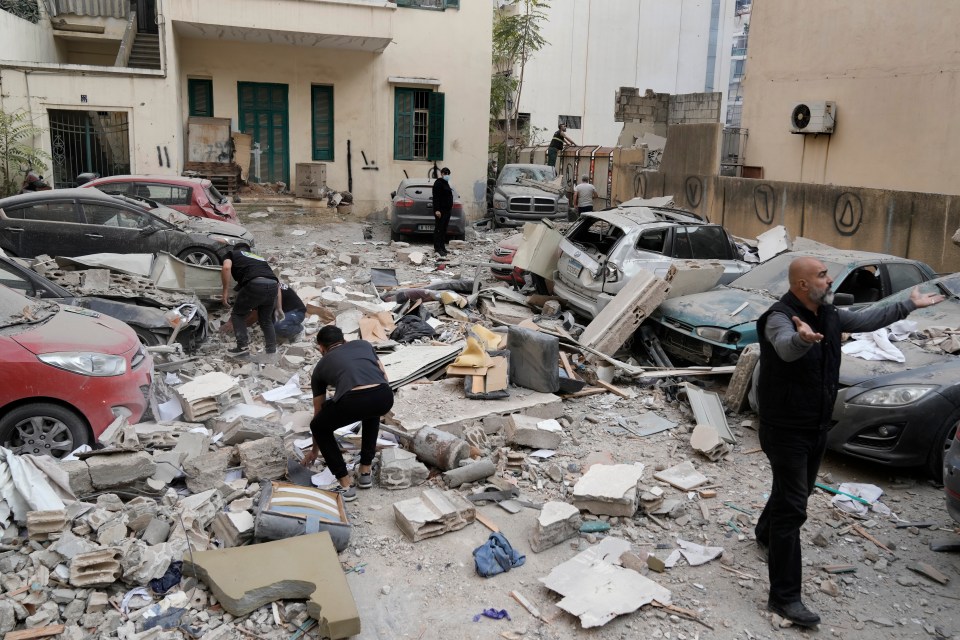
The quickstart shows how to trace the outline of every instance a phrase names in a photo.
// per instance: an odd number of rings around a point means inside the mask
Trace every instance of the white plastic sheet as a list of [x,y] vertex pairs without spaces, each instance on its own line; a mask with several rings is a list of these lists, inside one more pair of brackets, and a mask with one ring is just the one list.
[[77,500],[70,489],[68,476],[58,465],[54,459],[44,456],[18,455],[7,449],[0,446],[0,502],[5,503],[8,509],[0,509],[0,525],[7,527],[11,514],[14,521],[22,524],[26,522],[26,516],[29,511],[65,509],[66,503]]

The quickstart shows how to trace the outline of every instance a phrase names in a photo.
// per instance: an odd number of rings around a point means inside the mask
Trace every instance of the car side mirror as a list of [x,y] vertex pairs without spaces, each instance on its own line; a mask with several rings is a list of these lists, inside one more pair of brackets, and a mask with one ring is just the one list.
[[138,234],[146,236],[151,235],[157,232],[159,229],[151,224],[140,229]]
[[849,306],[854,304],[855,300],[853,294],[845,293],[834,293],[834,306]]
[[391,199],[395,198],[397,193],[398,192],[395,191],[391,192]]

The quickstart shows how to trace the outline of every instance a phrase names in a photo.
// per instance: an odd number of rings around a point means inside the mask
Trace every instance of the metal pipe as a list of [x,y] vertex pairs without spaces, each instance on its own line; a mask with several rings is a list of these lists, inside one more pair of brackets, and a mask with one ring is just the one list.
[[353,191],[352,163],[351,140],[347,139],[347,159],[348,181],[348,190],[352,195]]

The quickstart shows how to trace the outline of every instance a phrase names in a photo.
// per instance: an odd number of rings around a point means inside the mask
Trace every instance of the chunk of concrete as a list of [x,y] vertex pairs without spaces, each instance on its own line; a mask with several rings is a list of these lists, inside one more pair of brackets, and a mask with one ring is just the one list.
[[690,443],[692,448],[703,455],[708,459],[715,462],[720,460],[727,456],[731,450],[730,446],[725,442],[721,438],[718,431],[712,426],[704,424],[698,424],[695,428],[691,436]]
[[184,419],[189,421],[200,422],[214,417],[227,408],[242,401],[243,397],[236,379],[222,372],[212,372],[203,375],[174,389],[180,399],[184,414]]
[[83,293],[105,292],[111,288],[111,272],[107,269],[85,269],[80,272],[80,288]]
[[708,291],[717,285],[724,272],[724,267],[722,263],[699,260],[679,260],[672,263],[664,279],[670,284],[670,289],[666,299]]
[[44,511],[32,511],[27,513],[27,528],[29,539],[40,541],[44,541],[49,540],[51,534],[57,534],[65,530],[68,524],[66,510],[46,510]]
[[271,480],[283,477],[287,470],[287,457],[282,438],[278,435],[265,438],[243,442],[236,446],[245,477],[250,481]]
[[429,475],[429,471],[425,465],[418,461],[414,453],[398,448],[387,448],[381,453],[380,486],[392,490],[404,489],[419,485],[426,481]]
[[67,473],[69,485],[71,490],[75,496],[83,496],[91,494],[94,490],[89,468],[85,460],[71,460],[69,461],[61,461],[59,464],[59,469]]
[[208,452],[211,442],[211,438],[206,433],[194,432],[188,432],[180,435],[172,452],[182,454],[185,460],[191,460]]
[[538,449],[557,449],[560,445],[562,434],[562,429],[557,421],[552,419],[545,420],[520,414],[513,414],[508,417],[505,432],[506,443]]
[[156,471],[151,479],[164,484],[168,484],[178,477],[182,476],[182,464],[188,458],[187,453],[182,451],[179,452],[175,451],[155,451],[152,456],[153,460],[156,465]]
[[580,344],[611,356],[630,338],[642,322],[665,300],[670,288],[668,283],[650,272],[642,270],[629,281],[604,307],[585,329],[579,339]]
[[752,384],[753,373],[759,360],[760,347],[758,343],[748,345],[741,353],[727,388],[724,400],[725,408],[734,413],[740,413],[746,409],[749,391]]
[[49,549],[70,560],[78,555],[98,550],[99,546],[83,537],[78,536],[69,531],[65,531],[60,538],[50,545]]
[[788,230],[783,225],[779,225],[757,236],[757,241],[758,257],[760,262],[764,262],[777,255],[783,252],[791,250],[793,242]]
[[476,514],[474,505],[468,501],[458,492],[454,490],[443,492],[436,489],[428,489],[418,497],[393,504],[397,525],[406,536],[413,542],[461,529],[475,520]]
[[616,565],[621,555],[630,549],[630,542],[613,537],[607,537],[595,546],[589,548],[554,568],[549,575],[539,580],[548,588],[562,595],[562,599],[557,603],[558,607],[580,618],[583,628],[602,626],[617,616],[630,613],[655,600],[663,604],[671,604],[671,591],[633,570]]
[[235,447],[228,447],[202,455],[184,463],[183,470],[186,476],[186,485],[191,492],[200,493],[217,487],[222,483],[228,467],[234,464],[237,460]]
[[164,575],[174,557],[172,546],[165,544],[152,546],[140,540],[132,540],[124,546],[125,550],[120,559],[123,581],[129,584],[138,585],[143,585]]
[[241,417],[233,421],[227,421],[219,419],[214,422],[214,431],[222,434],[221,443],[227,445],[233,445],[250,440],[254,440],[280,434],[279,426],[261,419],[246,417]]
[[117,548],[109,548],[77,554],[70,563],[70,574],[69,581],[72,586],[83,588],[111,585],[119,579],[122,573],[120,561],[122,554],[121,550]]
[[238,512],[221,512],[212,520],[211,527],[214,534],[224,548],[241,546],[250,540],[253,536],[255,523],[252,515],[246,511]]
[[631,516],[637,511],[639,504],[639,485],[644,469],[642,464],[593,465],[577,482],[573,490],[573,504],[581,510],[586,510],[596,515]]
[[167,541],[170,531],[171,525],[167,522],[158,518],[152,518],[147,526],[144,530],[140,540],[149,545],[158,545]]
[[179,501],[179,509],[185,514],[190,514],[196,518],[204,528],[210,523],[219,512],[223,511],[225,504],[222,494],[216,489],[212,489],[207,491],[189,496]]
[[141,451],[137,452],[121,452],[109,454],[91,456],[86,460],[89,470],[91,481],[94,488],[99,490],[120,487],[151,477],[156,471],[156,465],[149,453]]
[[569,503],[552,501],[544,504],[539,515],[535,529],[531,532],[530,543],[531,549],[538,553],[578,535],[582,520],[579,509]]
[[307,615],[319,621],[319,634],[335,640],[359,634],[362,628],[358,611],[329,533],[323,532],[283,540],[227,549],[195,552],[192,557],[185,555],[183,569],[185,575],[193,575],[207,584],[225,610],[233,616],[243,616],[269,603],[279,600],[307,600]]
[[707,482],[708,478],[694,468],[693,464],[689,460],[654,474],[654,478],[667,483],[683,491],[689,491]]

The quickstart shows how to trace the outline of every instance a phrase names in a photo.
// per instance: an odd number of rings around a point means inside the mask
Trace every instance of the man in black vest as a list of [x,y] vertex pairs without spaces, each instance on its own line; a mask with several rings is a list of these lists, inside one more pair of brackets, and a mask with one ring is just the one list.
[[940,302],[944,296],[920,293],[916,287],[907,301],[859,312],[833,307],[832,280],[825,265],[815,257],[800,257],[792,261],[789,268],[789,291],[757,320],[757,329],[760,346],[760,368],[757,385],[760,424],[759,437],[761,446],[770,462],[773,479],[769,498],[755,529],[758,545],[767,552],[770,587],[767,608],[796,624],[809,627],[819,624],[821,618],[801,602],[802,567],[801,562],[800,529],[806,518],[807,499],[813,490],[819,466],[825,451],[826,436],[837,394],[841,359],[841,332],[872,332],[905,317],[913,310]]
[[236,296],[231,313],[232,324],[237,342],[236,348],[229,349],[228,354],[238,357],[249,356],[249,339],[245,319],[252,310],[257,310],[258,322],[264,335],[266,353],[271,354],[277,352],[277,341],[273,320],[278,294],[279,282],[265,258],[252,252],[249,246],[239,243],[222,263],[221,274],[223,304],[229,305],[229,288],[231,279],[237,283]]

